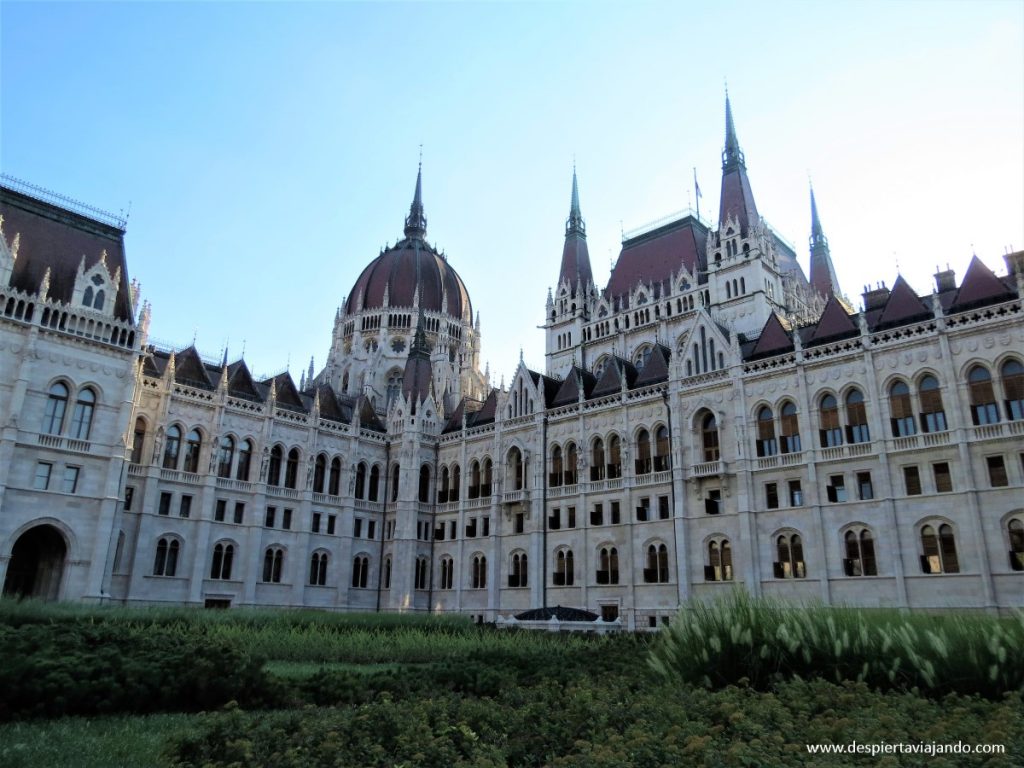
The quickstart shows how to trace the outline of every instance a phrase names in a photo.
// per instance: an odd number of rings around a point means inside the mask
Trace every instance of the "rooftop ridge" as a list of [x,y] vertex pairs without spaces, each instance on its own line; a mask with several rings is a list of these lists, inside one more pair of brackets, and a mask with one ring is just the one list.
[[42,202],[57,206],[76,214],[116,228],[123,232],[127,229],[127,216],[119,216],[37,185],[35,185],[5,173],[0,175],[0,184],[13,191]]

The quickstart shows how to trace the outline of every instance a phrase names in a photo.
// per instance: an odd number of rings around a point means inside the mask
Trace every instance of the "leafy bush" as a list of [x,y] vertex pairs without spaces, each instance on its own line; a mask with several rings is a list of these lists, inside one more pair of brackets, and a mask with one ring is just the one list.
[[1024,612],[1011,619],[972,615],[940,615],[806,605],[800,606],[765,598],[753,598],[738,589],[726,598],[713,603],[694,602],[684,608],[668,630],[662,633],[652,649],[651,666],[664,677],[717,688],[744,680],[762,690],[791,677],[819,677],[836,682],[859,681],[880,689],[916,689],[936,697],[952,692],[993,697],[1024,688]]

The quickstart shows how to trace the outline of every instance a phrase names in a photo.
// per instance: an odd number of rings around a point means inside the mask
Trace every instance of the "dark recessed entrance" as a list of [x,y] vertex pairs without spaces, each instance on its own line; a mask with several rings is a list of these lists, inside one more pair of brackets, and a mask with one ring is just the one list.
[[28,597],[46,600],[55,600],[59,597],[67,550],[63,535],[52,525],[39,525],[22,534],[14,545],[3,588],[3,596]]

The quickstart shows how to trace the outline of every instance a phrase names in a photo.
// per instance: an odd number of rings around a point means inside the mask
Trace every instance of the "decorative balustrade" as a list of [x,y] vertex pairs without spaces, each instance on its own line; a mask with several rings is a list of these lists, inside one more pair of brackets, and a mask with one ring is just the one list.
[[528,499],[528,492],[525,490],[514,490],[510,491],[504,492],[503,497],[503,502],[507,504],[510,503],[514,503],[524,501]]
[[301,499],[302,492],[297,489],[293,489],[276,486],[267,485],[267,495],[280,498],[297,499],[295,500]]
[[247,493],[252,492],[253,488],[253,483],[245,481],[230,478],[216,477],[216,487],[223,489]]
[[80,440],[58,435],[42,434],[37,434],[37,444],[41,446],[51,448],[83,454],[90,454],[92,446],[90,442],[85,440]]
[[724,465],[722,461],[713,461],[705,462],[693,465],[691,469],[691,474],[695,477],[709,477],[724,474]]
[[133,463],[129,463],[127,471],[129,476],[138,477],[145,476],[147,468],[145,465],[137,464]]
[[171,469],[163,468],[160,471],[160,480],[177,482],[192,485],[197,485],[201,484],[202,477],[198,474]]

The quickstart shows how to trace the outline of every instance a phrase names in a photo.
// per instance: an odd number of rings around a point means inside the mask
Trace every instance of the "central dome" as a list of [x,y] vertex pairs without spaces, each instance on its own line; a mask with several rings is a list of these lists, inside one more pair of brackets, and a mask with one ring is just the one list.
[[442,255],[426,241],[426,222],[422,202],[420,169],[417,176],[414,198],[405,225],[405,238],[373,260],[362,272],[350,292],[344,307],[344,313],[350,315],[362,311],[390,307],[413,307],[416,295],[420,295],[418,307],[428,312],[444,313],[452,317],[472,322],[472,309],[468,292],[463,281]]

